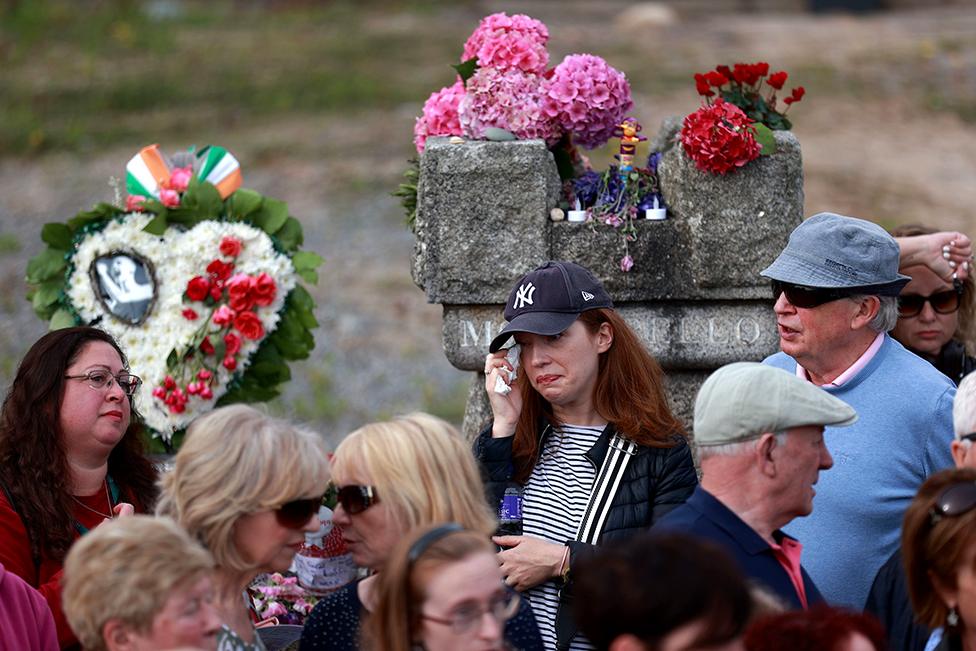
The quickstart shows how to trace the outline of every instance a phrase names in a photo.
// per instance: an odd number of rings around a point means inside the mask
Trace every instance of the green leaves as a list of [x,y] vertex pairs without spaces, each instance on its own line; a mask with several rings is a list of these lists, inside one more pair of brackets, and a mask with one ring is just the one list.
[[255,191],[248,189],[239,189],[230,196],[227,201],[227,212],[228,216],[235,220],[241,220],[257,210],[261,205],[263,199],[261,195]]
[[477,58],[471,58],[459,64],[453,64],[451,67],[455,69],[462,80],[466,84],[467,80],[472,77],[478,68]]
[[73,230],[65,224],[59,223],[48,223],[43,226],[41,233],[41,239],[52,248],[67,251],[72,247]]
[[46,280],[51,279],[60,274],[64,271],[67,265],[65,257],[68,253],[64,250],[51,248],[47,248],[28,262],[27,271],[27,281],[32,284],[39,284]]
[[763,124],[754,122],[753,126],[755,131],[755,138],[757,142],[761,147],[761,155],[770,155],[776,152],[777,147],[774,135],[772,130]]
[[292,257],[292,262],[296,272],[307,282],[315,285],[318,281],[318,275],[316,269],[324,262],[323,258],[314,252],[304,251],[295,253]]
[[288,212],[287,204],[282,201],[268,198],[265,198],[259,209],[250,214],[249,218],[254,225],[260,228],[270,235],[274,235],[279,229],[281,229],[289,217]]

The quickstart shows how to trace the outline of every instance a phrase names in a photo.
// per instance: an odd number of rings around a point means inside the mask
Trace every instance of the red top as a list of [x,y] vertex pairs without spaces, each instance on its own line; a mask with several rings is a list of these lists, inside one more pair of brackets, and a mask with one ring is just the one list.
[[[19,516],[11,507],[4,494],[0,490],[0,563],[6,570],[19,576],[40,592],[47,602],[54,617],[59,643],[62,649],[78,645],[78,640],[68,625],[61,608],[61,580],[63,571],[61,562],[52,560],[42,550],[39,573],[35,567],[25,526]],[[75,503],[73,513],[76,522],[91,530],[105,519]],[[112,512],[104,489],[94,495],[76,498],[93,509],[106,514]],[[80,536],[76,528],[76,538]]]
[[802,574],[800,559],[802,551],[802,545],[794,539],[784,536],[779,545],[770,544],[776,559],[787,573],[792,582],[803,609],[808,609],[808,604]]

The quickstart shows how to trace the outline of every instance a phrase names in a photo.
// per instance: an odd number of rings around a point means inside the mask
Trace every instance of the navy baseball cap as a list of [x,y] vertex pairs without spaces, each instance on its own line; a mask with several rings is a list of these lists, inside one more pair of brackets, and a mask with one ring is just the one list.
[[489,347],[490,353],[498,352],[514,333],[525,332],[541,335],[555,335],[569,328],[582,312],[593,309],[613,307],[612,300],[600,282],[590,271],[575,263],[563,261],[550,261],[520,278],[511,291],[504,313],[507,324],[492,341]]
[[760,275],[782,282],[811,287],[850,290],[865,294],[896,296],[912,278],[899,273],[900,249],[894,238],[878,225],[864,220],[830,213],[819,213],[801,223],[791,234],[786,247],[772,264],[762,271]]

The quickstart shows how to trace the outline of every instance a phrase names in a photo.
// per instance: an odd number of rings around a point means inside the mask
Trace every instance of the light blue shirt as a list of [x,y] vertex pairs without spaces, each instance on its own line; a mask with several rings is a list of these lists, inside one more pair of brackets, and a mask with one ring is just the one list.
[[[932,366],[887,335],[879,351],[858,374],[839,387],[829,386],[823,389],[851,405],[860,417],[853,426],[825,429],[825,441],[835,463],[832,469],[820,473],[812,515],[795,520],[783,529],[804,544],[803,564],[829,603],[862,609],[875,574],[898,546],[903,515],[922,482],[934,472],[953,465],[949,445],[953,438],[952,405],[956,386]],[[763,362],[796,373],[796,360],[780,352]]]

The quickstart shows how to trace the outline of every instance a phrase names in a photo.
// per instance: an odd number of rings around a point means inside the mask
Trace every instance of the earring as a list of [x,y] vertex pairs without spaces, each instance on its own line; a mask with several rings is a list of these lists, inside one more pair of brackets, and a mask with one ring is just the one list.
[[946,617],[946,624],[948,628],[954,628],[958,626],[959,622],[959,616],[955,606],[951,606]]

